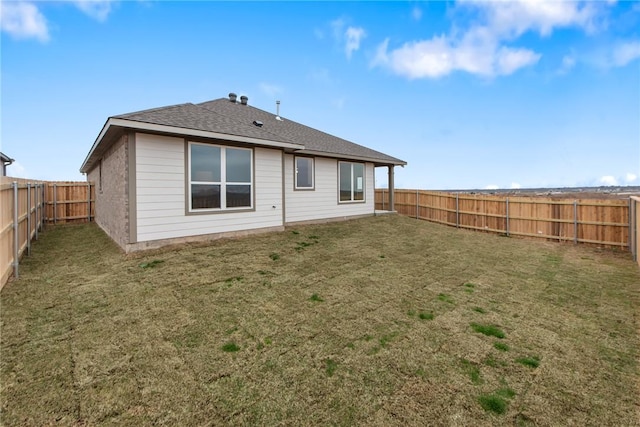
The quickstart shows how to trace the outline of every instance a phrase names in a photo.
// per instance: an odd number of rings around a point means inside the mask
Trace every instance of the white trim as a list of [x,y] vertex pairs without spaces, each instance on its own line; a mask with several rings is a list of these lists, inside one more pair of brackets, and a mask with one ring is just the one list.
[[[221,212],[254,209],[254,153],[252,148],[233,147],[221,145],[210,144],[188,141],[188,158],[187,169],[185,174],[188,182],[188,213]],[[192,153],[191,148],[194,145],[200,145],[220,148],[220,181],[193,181],[191,175],[191,157]],[[227,182],[226,175],[226,155],[228,149],[248,151],[250,154],[250,182]],[[198,208],[194,209],[192,206],[192,185],[220,185],[220,208]],[[242,185],[250,187],[250,206],[226,207],[226,188],[230,185]]]
[[[362,203],[366,203],[366,163],[346,161],[338,161],[338,204]],[[350,200],[340,200],[341,192],[341,185],[340,166],[342,163],[350,165],[351,184],[350,188],[351,198]],[[354,165],[362,165],[363,169],[362,182],[362,190],[363,199],[355,199],[355,174]]]
[[[293,169],[294,171],[294,189],[299,190],[315,190],[315,160],[313,157],[294,155]],[[311,164],[311,186],[298,186],[298,175],[297,160],[302,159],[310,160]]]
[[324,152],[302,149],[294,151],[293,155],[299,155],[304,156],[304,155],[325,157],[329,158],[338,159],[352,160],[360,162],[369,162],[375,165],[395,165],[404,166],[408,163],[401,161],[397,161],[397,162],[378,159],[370,157],[360,156],[347,155],[335,153]]

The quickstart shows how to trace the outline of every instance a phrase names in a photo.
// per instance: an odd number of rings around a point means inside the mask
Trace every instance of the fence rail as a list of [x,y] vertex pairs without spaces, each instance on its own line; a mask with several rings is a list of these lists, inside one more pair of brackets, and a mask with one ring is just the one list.
[[[575,200],[534,197],[515,197],[493,196],[411,190],[395,190],[395,208],[398,213],[420,219],[462,228],[518,236],[541,238],[559,241],[571,241],[575,243],[597,244],[608,247],[617,247],[633,249],[639,235],[632,233],[632,209],[640,200],[583,199]],[[376,209],[385,209],[386,189],[375,189]]]
[[19,261],[25,254],[29,255],[31,251],[31,242],[38,239],[39,233],[43,231],[46,224],[89,222],[94,218],[95,206],[94,186],[86,182],[51,182],[5,177],[1,177],[0,184],[0,290],[11,276],[19,277]]

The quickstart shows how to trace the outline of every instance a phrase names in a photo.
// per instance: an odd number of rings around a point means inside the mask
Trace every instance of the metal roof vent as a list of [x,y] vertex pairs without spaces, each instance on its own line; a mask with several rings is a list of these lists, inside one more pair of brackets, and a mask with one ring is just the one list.
[[280,105],[280,101],[278,100],[277,99],[276,104],[277,111],[275,119],[279,121],[282,121],[282,119],[279,114]]
[[248,97],[243,95],[243,96],[240,97],[241,103],[243,105],[247,105],[248,101]]
[[237,95],[234,93],[229,93],[229,98],[230,102],[236,103],[237,101],[236,102],[237,98]]
[[254,122],[253,120],[253,124],[258,127],[262,127],[263,126],[263,122],[255,120]]

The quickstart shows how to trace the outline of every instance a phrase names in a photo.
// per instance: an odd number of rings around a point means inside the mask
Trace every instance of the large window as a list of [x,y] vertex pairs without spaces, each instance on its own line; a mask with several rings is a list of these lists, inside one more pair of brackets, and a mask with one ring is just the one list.
[[364,173],[365,168],[363,163],[339,162],[339,202],[353,202],[364,201],[365,180]]
[[295,157],[295,189],[303,189],[307,190],[314,189],[314,162],[313,158],[305,157]]
[[253,169],[252,150],[248,149],[236,148],[197,143],[189,143],[189,171],[190,211],[224,210],[229,209],[244,209],[253,207],[252,200],[252,173]]

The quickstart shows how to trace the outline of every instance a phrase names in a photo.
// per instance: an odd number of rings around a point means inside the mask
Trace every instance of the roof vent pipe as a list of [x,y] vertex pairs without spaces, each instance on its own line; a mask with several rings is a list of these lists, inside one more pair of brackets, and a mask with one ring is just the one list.
[[240,97],[241,103],[243,105],[247,105],[248,101],[248,97],[243,95],[243,96]]
[[231,102],[235,103],[237,99],[237,95],[234,93],[229,93],[229,98],[230,102]]

